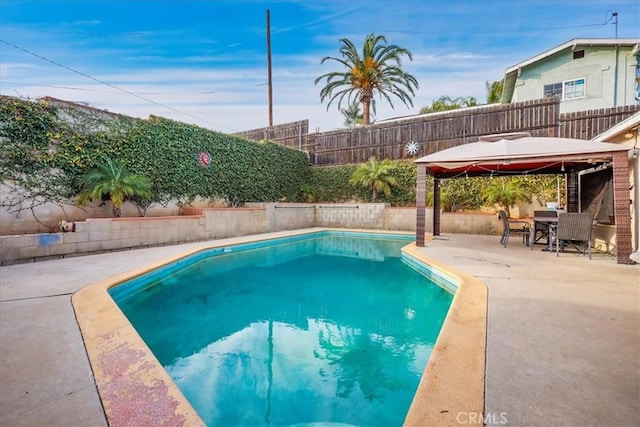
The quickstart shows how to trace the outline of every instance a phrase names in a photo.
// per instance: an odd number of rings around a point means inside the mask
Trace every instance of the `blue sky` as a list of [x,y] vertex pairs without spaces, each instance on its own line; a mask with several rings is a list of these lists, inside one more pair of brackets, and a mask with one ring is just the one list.
[[640,2],[636,0],[550,0],[394,0],[341,1],[337,0],[287,1],[124,0],[7,0],[0,3],[0,93],[32,98],[47,96],[85,103],[114,112],[145,118],[153,114],[225,132],[268,126],[266,39],[266,10],[270,9],[273,82],[273,104],[274,124],[309,118],[311,130],[325,131],[343,127],[344,118],[333,104],[329,110],[319,100],[320,85],[314,85],[315,78],[329,71],[340,71],[333,62],[319,63],[324,56],[338,56],[339,38],[349,38],[359,47],[368,33],[386,35],[388,43],[409,49],[415,58],[403,62],[403,69],[417,77],[420,86],[409,109],[397,98],[392,110],[384,100],[377,101],[377,119],[383,119],[414,114],[442,95],[457,97],[475,96],[481,104],[486,101],[486,83],[502,79],[506,68],[575,38],[614,38],[616,29],[611,12],[618,12],[618,38],[640,38]]

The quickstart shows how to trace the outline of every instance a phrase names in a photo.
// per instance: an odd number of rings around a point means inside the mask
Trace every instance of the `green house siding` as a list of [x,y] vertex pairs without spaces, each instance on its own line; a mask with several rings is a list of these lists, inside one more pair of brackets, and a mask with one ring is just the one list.
[[[584,88],[584,95],[570,99],[561,98],[560,111],[564,113],[629,105],[635,104],[635,79],[637,64],[637,52],[633,52],[634,44],[625,46],[576,44],[567,47],[547,56],[541,55],[540,59],[525,63],[516,71],[507,72],[507,85],[506,89],[508,94],[513,93],[506,102],[518,102],[543,98],[545,85],[561,84],[578,79],[584,79],[584,86],[580,82],[572,87],[579,96]],[[578,53],[574,60],[574,52],[584,51],[584,56]]]

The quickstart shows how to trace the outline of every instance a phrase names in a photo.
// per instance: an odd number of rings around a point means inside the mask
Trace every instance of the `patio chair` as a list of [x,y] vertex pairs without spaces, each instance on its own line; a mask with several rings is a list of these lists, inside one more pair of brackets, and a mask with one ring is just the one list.
[[521,220],[510,220],[508,219],[504,210],[499,210],[499,217],[503,224],[503,233],[501,239],[501,245],[506,248],[508,243],[509,238],[511,234],[517,234],[522,235],[523,240],[523,244],[527,245],[529,244],[530,226],[529,222]]
[[591,245],[591,241],[594,213],[559,213],[557,226],[554,232],[556,245],[556,255],[559,257],[560,247],[569,244],[578,250],[583,256],[588,251],[590,260],[592,254]]
[[[549,239],[552,237],[549,235],[550,225],[549,223],[539,222],[534,222],[533,226],[531,229],[530,246],[533,251],[533,246],[541,240],[546,238],[546,244],[549,245]],[[535,210],[533,216],[535,218],[557,217],[558,213],[554,210]]]

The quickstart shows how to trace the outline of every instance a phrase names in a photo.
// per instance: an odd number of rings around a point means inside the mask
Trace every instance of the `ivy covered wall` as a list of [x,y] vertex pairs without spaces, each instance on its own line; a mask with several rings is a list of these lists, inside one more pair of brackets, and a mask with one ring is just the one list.
[[301,196],[300,188],[311,178],[306,154],[271,142],[258,143],[168,119],[154,117],[144,120],[115,115],[105,116],[101,110],[62,108],[45,101],[33,101],[3,96],[0,100],[0,146],[3,154],[0,158],[0,180],[11,189],[3,196],[2,205],[12,210],[31,209],[43,203],[73,204],[72,198],[80,192],[79,177],[103,161],[105,156],[126,161],[130,171],[144,176],[152,182],[153,199],[149,202],[186,204],[198,197],[224,200],[231,206],[238,206],[248,202],[264,202],[282,200],[296,200]]

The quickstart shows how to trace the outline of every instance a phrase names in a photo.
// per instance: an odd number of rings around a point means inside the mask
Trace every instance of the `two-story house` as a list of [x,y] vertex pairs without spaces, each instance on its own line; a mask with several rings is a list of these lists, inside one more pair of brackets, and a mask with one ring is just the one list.
[[640,104],[640,39],[574,39],[506,69],[503,85],[502,104],[511,103],[556,96],[560,99],[560,112],[565,113]]

